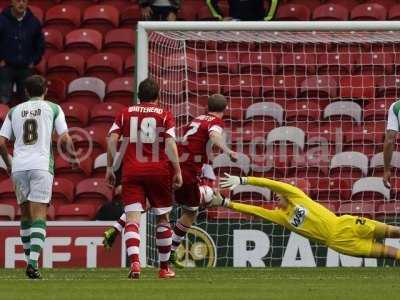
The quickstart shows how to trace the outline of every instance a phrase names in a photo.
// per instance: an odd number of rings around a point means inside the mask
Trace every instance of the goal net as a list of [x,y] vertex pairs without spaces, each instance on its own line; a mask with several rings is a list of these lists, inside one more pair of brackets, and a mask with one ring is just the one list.
[[[286,23],[282,22],[264,23],[234,23],[223,22],[167,24],[166,23],[139,23],[138,72],[138,81],[148,75],[158,80],[161,88],[161,103],[174,113],[179,131],[193,118],[206,112],[207,96],[219,92],[229,99],[229,107],[224,118],[228,142],[233,149],[243,154],[236,164],[223,155],[215,155],[212,164],[217,177],[226,172],[233,174],[266,177],[293,183],[336,214],[353,214],[380,220],[390,224],[397,224],[399,205],[396,201],[396,181],[392,193],[384,187],[381,177],[383,170],[383,142],[388,108],[395,100],[400,89],[399,63],[400,35],[400,24],[380,22],[356,22],[339,24],[328,22]],[[196,226],[180,248],[179,255],[190,266],[358,266],[393,265],[391,261],[347,257],[287,231],[280,226],[221,208],[201,210]],[[231,193],[231,198],[240,202],[273,208],[276,200],[270,190],[242,186]],[[148,243],[147,259],[149,264],[155,263],[157,258],[154,236],[153,219],[150,215],[147,229]],[[400,153],[395,152],[392,164],[396,167],[400,162]],[[385,243],[398,246],[399,240],[387,239]],[[174,222],[178,212],[171,216]]]

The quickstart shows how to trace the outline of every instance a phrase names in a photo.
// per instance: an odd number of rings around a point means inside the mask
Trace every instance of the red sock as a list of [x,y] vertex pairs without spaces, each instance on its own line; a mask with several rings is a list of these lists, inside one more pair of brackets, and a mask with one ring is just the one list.
[[175,226],[173,232],[172,241],[172,245],[171,250],[174,251],[178,248],[181,242],[184,238],[187,232],[190,228],[184,225],[180,222],[178,221]]
[[122,229],[125,228],[126,222],[126,215],[124,212],[119,219],[113,226],[118,232],[122,232]]
[[169,224],[158,224],[156,230],[156,244],[158,248],[160,264],[160,268],[167,268],[169,264],[168,263],[170,256],[171,247],[172,241],[172,231]]
[[125,235],[124,233],[127,252],[127,254],[129,258],[131,263],[135,262],[139,262],[139,251],[140,241],[139,228],[139,224],[135,223],[127,223],[125,227]]

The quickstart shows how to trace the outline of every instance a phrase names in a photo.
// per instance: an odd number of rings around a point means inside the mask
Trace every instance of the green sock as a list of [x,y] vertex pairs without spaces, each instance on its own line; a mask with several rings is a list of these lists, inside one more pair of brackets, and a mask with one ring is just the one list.
[[38,268],[38,262],[40,254],[44,245],[45,240],[46,236],[46,221],[41,219],[37,219],[32,222],[31,227],[30,244],[29,265],[30,265],[35,268]]
[[21,220],[20,223],[20,235],[23,245],[24,252],[25,254],[26,260],[28,263],[30,252],[30,236],[31,232],[30,231],[31,225],[31,221],[29,220]]

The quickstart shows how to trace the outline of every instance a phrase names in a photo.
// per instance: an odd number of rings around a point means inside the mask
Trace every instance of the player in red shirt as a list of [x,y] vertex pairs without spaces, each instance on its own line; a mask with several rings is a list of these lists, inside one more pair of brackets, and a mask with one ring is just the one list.
[[122,198],[126,215],[125,238],[127,253],[131,262],[129,277],[135,279],[139,278],[140,274],[139,252],[140,240],[139,230],[141,214],[146,208],[146,197],[156,216],[156,243],[158,248],[160,263],[159,278],[174,278],[175,274],[169,266],[169,261],[172,239],[172,231],[169,224],[169,213],[172,208],[172,200],[173,189],[179,188],[182,184],[182,178],[177,147],[175,141],[175,128],[174,119],[171,113],[158,106],[159,88],[155,80],[147,79],[140,83],[138,93],[140,104],[131,106],[123,110],[116,117],[115,121],[110,130],[109,136],[106,179],[110,185],[115,185],[115,177],[113,166],[118,142],[121,136],[125,139],[129,139],[129,143],[124,154],[122,173]]

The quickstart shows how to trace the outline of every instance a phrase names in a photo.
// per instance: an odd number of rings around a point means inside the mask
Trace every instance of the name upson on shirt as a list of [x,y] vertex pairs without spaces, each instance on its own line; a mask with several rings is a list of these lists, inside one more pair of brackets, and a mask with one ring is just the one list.
[[22,110],[21,113],[22,118],[31,117],[36,117],[41,115],[41,109],[38,109],[30,111],[26,110]]

